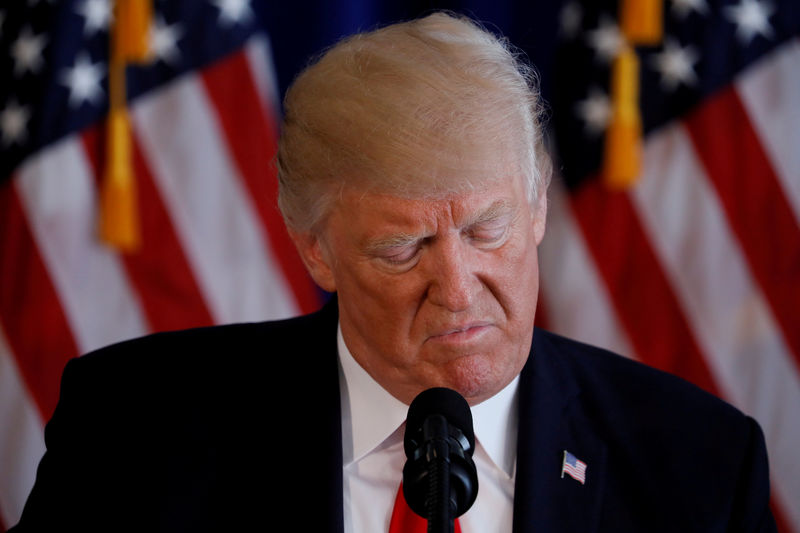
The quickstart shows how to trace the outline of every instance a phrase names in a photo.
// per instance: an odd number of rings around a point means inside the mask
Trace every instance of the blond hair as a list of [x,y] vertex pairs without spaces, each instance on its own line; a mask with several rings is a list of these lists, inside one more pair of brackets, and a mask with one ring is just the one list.
[[278,152],[279,205],[288,227],[300,232],[315,230],[344,186],[352,186],[411,197],[438,195],[476,185],[441,178],[447,172],[424,172],[428,168],[446,169],[449,161],[501,146],[516,150],[518,171],[525,176],[529,200],[533,203],[548,185],[551,171],[549,158],[543,146],[540,102],[534,72],[511,48],[506,40],[500,39],[468,19],[439,12],[430,16],[347,37],[324,53],[295,79],[284,100],[285,112]]

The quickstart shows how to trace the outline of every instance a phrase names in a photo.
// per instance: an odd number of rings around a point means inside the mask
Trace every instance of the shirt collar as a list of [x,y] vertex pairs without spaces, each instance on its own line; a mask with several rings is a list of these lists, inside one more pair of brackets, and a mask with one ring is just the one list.
[[[348,400],[350,420],[352,431],[352,457],[345,457],[345,466],[360,459],[383,444],[390,445],[402,439],[408,406],[387,392],[356,362],[345,343],[340,326],[337,331],[337,345],[343,377],[343,400]],[[519,376],[497,394],[478,405],[471,408],[476,439],[496,466],[512,477],[515,468],[517,427],[516,404]]]
[[510,477],[514,477],[516,459],[518,418],[517,413],[517,390],[520,376],[516,376],[505,388],[490,398],[479,404],[472,407],[473,425],[476,439],[485,450],[493,463]]
[[[408,406],[391,395],[376,382],[355,360],[344,342],[340,326],[337,333],[337,346],[349,402],[350,419],[352,431],[352,448],[353,452],[350,462],[356,462],[373,450],[404,425],[407,414]],[[401,440],[404,433],[399,432]]]

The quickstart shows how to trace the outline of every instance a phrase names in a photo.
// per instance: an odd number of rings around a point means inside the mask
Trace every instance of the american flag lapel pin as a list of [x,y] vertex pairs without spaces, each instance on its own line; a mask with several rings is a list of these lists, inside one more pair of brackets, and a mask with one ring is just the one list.
[[561,479],[566,474],[583,484],[585,484],[585,479],[587,467],[587,464],[580,460],[575,455],[564,449],[561,473]]

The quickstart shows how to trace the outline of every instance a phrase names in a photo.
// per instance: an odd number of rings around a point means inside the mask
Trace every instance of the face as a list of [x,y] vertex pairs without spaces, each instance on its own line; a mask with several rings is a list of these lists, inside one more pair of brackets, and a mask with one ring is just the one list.
[[341,326],[345,343],[359,364],[392,395],[406,403],[427,387],[444,386],[459,391],[473,406],[500,391],[519,373],[529,354],[538,290],[537,247],[543,237],[546,206],[544,195],[535,207],[529,204],[522,178],[514,176],[498,180],[467,193],[458,193],[434,199],[413,199],[346,189],[328,217],[322,235],[297,234],[293,236],[311,274],[323,289],[337,292]]

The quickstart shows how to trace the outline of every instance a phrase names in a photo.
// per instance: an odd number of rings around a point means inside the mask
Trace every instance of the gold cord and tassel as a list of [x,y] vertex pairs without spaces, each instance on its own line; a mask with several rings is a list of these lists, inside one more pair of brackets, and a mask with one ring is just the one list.
[[663,39],[663,0],[621,0],[619,17],[621,32],[625,42],[614,61],[611,76],[611,117],[606,133],[603,162],[603,174],[606,185],[615,189],[627,189],[635,184],[641,172],[642,132],[642,123],[639,102],[639,60],[632,46],[639,45],[655,46]]
[[100,238],[109,245],[123,252],[134,252],[140,244],[139,222],[135,178],[132,161],[131,134],[127,105],[125,70],[127,64],[133,62],[145,62],[150,58],[149,43],[149,30],[152,18],[152,0],[116,0],[114,21],[110,46],[109,77],[109,91],[110,105],[106,137],[106,156],[100,203]]

